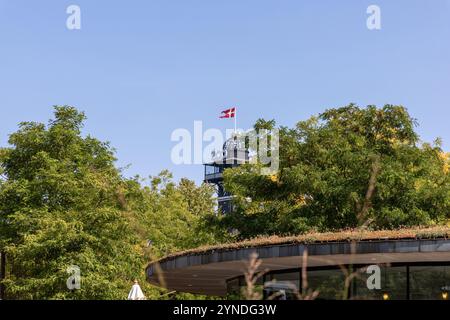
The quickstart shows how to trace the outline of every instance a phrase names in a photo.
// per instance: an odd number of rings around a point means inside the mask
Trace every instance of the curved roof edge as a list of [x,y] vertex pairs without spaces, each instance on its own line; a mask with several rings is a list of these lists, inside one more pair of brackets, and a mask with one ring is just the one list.
[[333,242],[371,241],[378,240],[400,240],[423,239],[446,239],[450,238],[450,226],[439,226],[441,227],[423,228],[418,228],[391,230],[380,230],[376,231],[364,230],[345,230],[337,232],[315,233],[309,233],[304,235],[283,237],[275,236],[261,237],[234,243],[228,243],[217,245],[203,246],[174,253],[155,261],[150,262],[146,269],[156,263],[162,264],[165,262],[175,259],[179,257],[195,255],[202,255],[210,253],[231,251],[237,249],[254,248],[277,245],[296,244],[317,244]]
[[147,279],[150,283],[175,291],[222,296],[226,295],[227,280],[244,274],[250,254],[257,253],[262,262],[259,271],[277,271],[300,268],[303,262],[303,253],[307,250],[307,268],[328,268],[351,264],[358,265],[381,264],[440,263],[450,264],[450,227],[442,228],[414,229],[407,229],[392,231],[366,231],[362,232],[348,231],[337,233],[318,234],[283,238],[276,237],[262,238],[220,246],[205,247],[186,251],[175,254],[149,264],[146,269]]

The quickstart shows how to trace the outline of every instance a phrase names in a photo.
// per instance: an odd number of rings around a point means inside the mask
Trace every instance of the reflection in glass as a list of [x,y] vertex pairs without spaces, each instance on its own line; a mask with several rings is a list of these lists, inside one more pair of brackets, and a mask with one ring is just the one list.
[[427,300],[448,299],[448,292],[450,284],[450,266],[410,266],[410,299],[419,300]]

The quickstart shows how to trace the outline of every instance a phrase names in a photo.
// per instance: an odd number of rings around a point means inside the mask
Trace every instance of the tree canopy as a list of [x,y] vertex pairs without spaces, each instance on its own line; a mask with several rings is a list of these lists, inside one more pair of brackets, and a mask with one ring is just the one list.
[[[352,104],[345,107],[328,110],[305,121],[298,122],[294,128],[280,127],[280,167],[278,173],[270,176],[260,175],[256,164],[225,170],[225,186],[235,197],[235,211],[217,222],[223,226],[231,226],[240,232],[241,237],[246,238],[262,234],[290,234],[301,233],[314,229],[321,231],[364,226],[375,228],[395,228],[403,226],[440,224],[450,218],[450,197],[449,154],[445,154],[438,139],[432,144],[421,142],[415,130],[416,122],[402,106],[386,105],[381,108],[370,106],[362,108]],[[261,119],[255,123],[255,129],[275,129],[275,122]]]
[[[71,106],[56,106],[54,117],[47,125],[33,122],[22,122],[18,131],[10,135],[9,141],[10,147],[0,149],[0,251],[7,253],[7,276],[4,281],[8,298],[23,299],[125,299],[134,279],[141,279],[141,285],[148,286],[144,280],[144,266],[153,257],[210,242],[213,238],[199,226],[203,223],[202,216],[213,213],[212,189],[205,185],[198,187],[191,181],[184,179],[178,185],[170,181],[170,173],[166,172],[151,178],[151,186],[146,186],[142,178],[126,179],[115,165],[114,149],[108,143],[100,141],[90,136],[83,137],[81,131],[86,116]],[[79,266],[81,275],[81,290],[67,289],[68,269],[72,266]],[[158,298],[159,292],[155,289],[147,288],[146,293]]]

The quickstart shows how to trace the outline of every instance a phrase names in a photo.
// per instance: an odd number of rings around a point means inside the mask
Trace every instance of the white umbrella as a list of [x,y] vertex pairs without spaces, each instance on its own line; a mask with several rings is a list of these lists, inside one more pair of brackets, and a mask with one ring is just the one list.
[[134,284],[131,289],[128,296],[128,300],[144,300],[146,299],[139,285],[137,279],[136,281],[135,279]]

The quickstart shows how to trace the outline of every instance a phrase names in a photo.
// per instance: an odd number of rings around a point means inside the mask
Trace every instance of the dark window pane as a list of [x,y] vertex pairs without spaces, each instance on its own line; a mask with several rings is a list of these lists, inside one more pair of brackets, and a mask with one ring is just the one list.
[[372,274],[368,274],[363,271],[354,281],[351,295],[352,299],[369,300],[407,300],[407,279],[406,266],[396,267],[389,267],[381,266],[381,289],[369,289],[367,286],[367,279]]
[[296,272],[280,273],[272,274],[272,281],[280,283],[289,284],[293,286],[294,289],[298,291],[300,282],[299,278],[300,270]]
[[450,284],[450,266],[410,266],[410,298],[416,300],[440,300],[445,298],[450,299],[448,296],[448,291]]
[[314,291],[318,290],[319,294],[317,299],[343,299],[345,291],[345,278],[343,272],[339,269],[334,269],[332,270],[320,270],[308,271],[308,288]]

